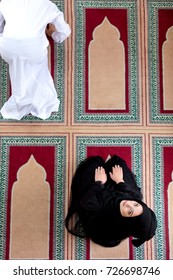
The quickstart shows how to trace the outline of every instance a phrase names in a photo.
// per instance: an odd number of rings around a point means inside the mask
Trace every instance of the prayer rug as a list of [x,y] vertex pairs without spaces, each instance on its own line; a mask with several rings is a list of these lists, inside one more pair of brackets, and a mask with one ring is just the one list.
[[[110,156],[116,154],[124,158],[129,166],[134,172],[137,176],[138,180],[138,184],[142,189],[142,165],[142,136],[123,136],[125,137],[117,136],[110,136],[76,136],[76,158],[77,164],[88,156],[93,156],[100,155],[106,160]],[[76,259],[99,259],[102,255],[102,258],[121,259],[144,259],[144,250],[143,246],[135,250],[131,245],[130,240],[125,242],[116,248],[111,249],[106,248],[106,249],[100,246],[96,246],[93,242],[76,239],[77,243],[75,247],[76,247]]]
[[74,108],[78,108],[74,112],[74,124],[87,123],[140,123],[139,112],[139,82],[138,59],[138,32],[136,23],[137,21],[137,2],[133,0],[127,1],[84,1],[74,0],[75,18],[75,54],[74,61],[75,65],[74,80]]
[[149,75],[149,87],[150,109],[150,123],[163,123],[167,124],[173,121],[173,100],[172,96],[173,86],[172,73],[173,75],[173,60],[172,56],[173,48],[172,40],[173,28],[173,1],[158,1],[148,0],[148,7],[147,11],[148,15],[148,53]]
[[0,144],[1,153],[0,164],[1,168],[0,179],[1,183],[0,202],[0,207],[1,211],[0,218],[0,259],[65,259],[64,242],[65,235],[64,232],[65,191],[66,157],[66,135],[54,137],[0,137]]

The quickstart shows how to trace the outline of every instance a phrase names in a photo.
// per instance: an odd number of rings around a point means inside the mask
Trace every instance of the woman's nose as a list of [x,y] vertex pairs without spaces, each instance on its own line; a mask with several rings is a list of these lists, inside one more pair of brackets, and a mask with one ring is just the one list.
[[128,201],[126,204],[127,207],[131,207],[131,205],[132,207],[131,202]]

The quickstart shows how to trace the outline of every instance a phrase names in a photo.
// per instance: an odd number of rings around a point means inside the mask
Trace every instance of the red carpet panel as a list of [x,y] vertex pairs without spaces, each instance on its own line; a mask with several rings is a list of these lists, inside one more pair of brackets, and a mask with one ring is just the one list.
[[[52,1],[64,12],[65,18],[71,27],[73,33],[64,43],[57,45],[50,39],[49,54],[50,71],[53,77],[60,103],[59,113],[54,113],[45,122],[30,115],[25,117],[20,121],[5,120],[0,115],[0,259],[25,259],[86,260],[98,259],[147,260],[168,260],[173,259],[173,94],[173,1],[139,0],[67,0],[61,1]],[[128,239],[115,248],[104,248],[88,240],[76,238],[68,234],[64,226],[64,221],[70,201],[70,187],[71,179],[77,165],[86,157],[92,155],[100,155],[105,159],[113,154],[117,154],[126,160],[128,165],[136,175],[138,184],[142,191],[145,202],[155,211],[158,221],[157,231],[154,238],[138,248],[133,247]],[[4,104],[11,93],[8,68],[4,61],[0,60],[0,107]]]

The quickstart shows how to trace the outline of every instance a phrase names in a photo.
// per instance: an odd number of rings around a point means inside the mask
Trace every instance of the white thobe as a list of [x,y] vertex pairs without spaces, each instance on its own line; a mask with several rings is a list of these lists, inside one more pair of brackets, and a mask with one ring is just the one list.
[[69,25],[65,22],[63,13],[59,10],[55,4],[48,0],[1,0],[0,5],[0,55],[9,65],[9,70],[12,92],[12,94],[6,103],[2,106],[1,113],[4,119],[15,119],[20,120],[22,117],[31,113],[32,115],[42,119],[46,119],[50,117],[51,113],[58,110],[59,106],[59,99],[58,99],[53,80],[48,67],[48,60],[47,49],[49,42],[45,34],[45,30],[48,23],[53,23],[58,31],[53,33],[52,37],[55,42],[60,43],[66,39],[70,35],[71,31]]

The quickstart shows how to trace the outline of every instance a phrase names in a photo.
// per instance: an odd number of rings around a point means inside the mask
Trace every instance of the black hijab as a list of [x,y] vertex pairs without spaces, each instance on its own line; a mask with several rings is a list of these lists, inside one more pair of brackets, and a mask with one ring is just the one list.
[[155,213],[143,202],[141,201],[139,201],[143,208],[143,212],[141,215],[134,217],[134,222],[132,219],[132,230],[131,235],[136,238],[132,240],[132,244],[136,247],[138,247],[144,243],[146,241],[150,240],[155,234],[157,226],[157,221]]
[[102,210],[97,217],[96,217],[87,225],[87,229],[90,236],[93,241],[103,246],[110,247],[118,245],[123,239],[130,237],[134,237],[132,240],[132,244],[136,247],[140,246],[146,241],[150,240],[155,234],[157,226],[157,220],[155,215],[153,211],[143,202],[141,200],[135,199],[138,203],[142,205],[143,211],[141,215],[133,217],[123,217],[120,212],[120,202],[125,199],[128,200],[135,200],[127,195],[123,197],[118,197],[113,199],[111,198],[105,205]]

